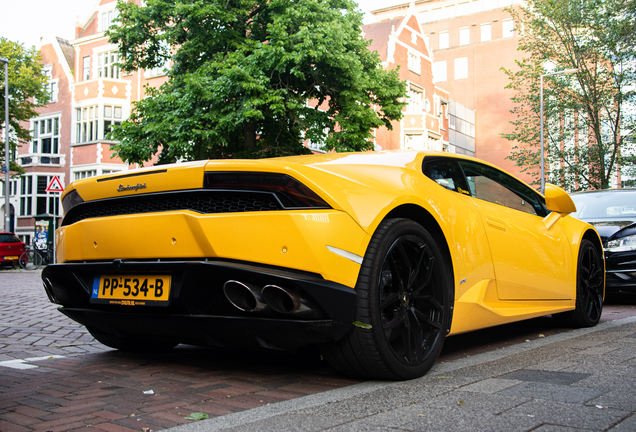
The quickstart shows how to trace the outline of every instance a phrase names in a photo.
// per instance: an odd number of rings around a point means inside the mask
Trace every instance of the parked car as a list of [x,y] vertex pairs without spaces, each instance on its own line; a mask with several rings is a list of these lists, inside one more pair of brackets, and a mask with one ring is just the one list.
[[20,255],[26,251],[25,245],[14,233],[8,232],[0,232],[0,266],[12,266],[18,262]]
[[611,291],[629,291],[636,292],[636,189],[626,188],[591,191],[570,194],[578,210],[571,215],[595,226],[601,237],[603,243],[606,266],[606,290]]
[[257,160],[213,160],[162,166],[74,181],[62,195],[65,216],[57,234],[57,264],[49,265],[41,274],[48,295],[64,314],[84,325],[99,342],[120,350],[152,351],[172,348],[180,343],[294,350],[305,345],[319,345],[326,360],[344,374],[385,379],[408,379],[423,375],[436,361],[446,336],[549,314],[574,327],[596,326],[603,308],[604,271],[601,241],[593,226],[567,215],[576,210],[567,192],[549,184],[545,198],[530,187],[496,167],[476,159],[446,153],[399,151],[393,152],[313,155]]

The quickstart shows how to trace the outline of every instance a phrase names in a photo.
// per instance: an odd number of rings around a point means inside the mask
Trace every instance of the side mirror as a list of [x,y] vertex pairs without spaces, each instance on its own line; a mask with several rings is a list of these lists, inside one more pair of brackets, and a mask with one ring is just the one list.
[[576,212],[576,206],[567,192],[558,186],[549,183],[545,185],[545,196],[546,206],[549,211],[565,214]]

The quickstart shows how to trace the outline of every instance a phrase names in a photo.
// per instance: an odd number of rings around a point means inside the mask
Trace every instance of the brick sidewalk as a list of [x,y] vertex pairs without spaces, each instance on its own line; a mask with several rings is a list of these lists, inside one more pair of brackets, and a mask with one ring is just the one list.
[[314,355],[290,355],[272,352],[230,351],[182,346],[167,354],[149,356],[123,353],[108,348],[94,341],[85,329],[64,316],[49,301],[41,285],[39,271],[2,270],[0,274],[0,350],[0,431],[64,431],[91,428],[112,431],[159,430],[191,422],[184,418],[194,412],[202,412],[213,417],[341,387],[358,382],[338,376]]
[[[128,354],[112,350],[94,341],[85,329],[64,316],[49,301],[41,285],[39,271],[0,270],[0,295],[3,300],[0,306],[0,431],[65,431],[91,428],[110,431],[154,431],[192,422],[184,418],[197,411],[214,417],[346,386],[358,382],[338,376],[315,355],[290,355],[273,352],[225,350],[180,346],[169,354],[151,355]],[[449,338],[439,361],[444,362],[566,331],[555,327],[550,318],[531,320]],[[633,297],[606,306],[602,321],[636,315]]]

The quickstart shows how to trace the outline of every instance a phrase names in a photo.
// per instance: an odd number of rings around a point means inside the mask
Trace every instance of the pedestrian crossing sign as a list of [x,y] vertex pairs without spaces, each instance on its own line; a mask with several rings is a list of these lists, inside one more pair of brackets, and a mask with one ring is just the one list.
[[46,189],[46,192],[63,192],[64,189],[58,176],[53,176]]

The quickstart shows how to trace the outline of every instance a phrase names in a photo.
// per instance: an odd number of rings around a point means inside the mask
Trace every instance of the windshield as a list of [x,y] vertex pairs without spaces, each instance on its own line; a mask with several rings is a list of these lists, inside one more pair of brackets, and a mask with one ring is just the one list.
[[572,194],[571,197],[575,204],[577,209],[576,213],[570,215],[580,219],[606,218],[611,217],[625,217],[636,218],[636,190],[632,191],[612,191]]
[[19,238],[13,234],[9,234],[3,233],[4,234],[0,234],[0,243],[19,243],[21,242]]

